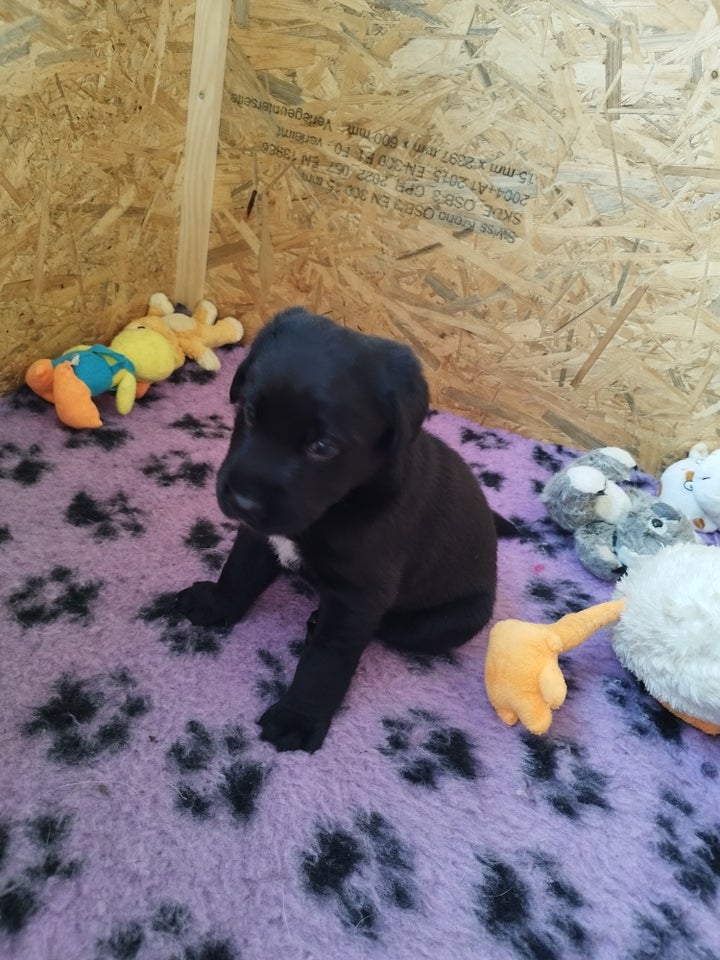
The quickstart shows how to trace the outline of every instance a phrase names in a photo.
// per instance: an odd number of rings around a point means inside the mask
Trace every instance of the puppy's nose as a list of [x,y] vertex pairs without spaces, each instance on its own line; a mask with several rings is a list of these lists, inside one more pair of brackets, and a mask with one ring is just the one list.
[[244,518],[251,522],[259,517],[261,511],[260,504],[256,501],[234,491],[231,496],[233,505],[237,512]]

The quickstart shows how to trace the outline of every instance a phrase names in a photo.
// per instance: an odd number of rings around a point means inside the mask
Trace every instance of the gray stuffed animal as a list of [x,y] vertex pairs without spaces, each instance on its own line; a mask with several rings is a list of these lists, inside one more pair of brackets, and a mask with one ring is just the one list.
[[618,483],[629,478],[637,465],[631,455],[620,448],[606,447],[591,451],[567,465],[550,479],[540,495],[550,517],[562,528],[573,533],[579,560],[588,570],[601,579],[615,580],[623,575],[636,557],[654,554],[669,543],[697,541],[691,522],[671,506],[634,488],[624,489]]
[[596,576],[605,580],[615,580],[624,575],[638,557],[656,554],[663,548],[671,544],[685,542],[698,542],[691,521],[671,506],[640,491],[631,489],[628,493],[631,505],[629,510],[614,524],[597,519],[576,529],[574,535],[578,558],[583,565]]
[[540,495],[550,517],[565,530],[573,531],[586,524],[599,519],[614,524],[630,509],[630,502],[626,492],[618,485],[617,481],[628,480],[637,464],[629,453],[619,448],[607,447],[590,451],[563,468],[548,481]]

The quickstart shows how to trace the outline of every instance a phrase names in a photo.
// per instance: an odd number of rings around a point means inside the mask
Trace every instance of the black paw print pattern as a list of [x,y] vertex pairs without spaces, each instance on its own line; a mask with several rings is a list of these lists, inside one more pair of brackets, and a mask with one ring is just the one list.
[[[463,445],[471,445],[482,451],[493,451],[505,449],[508,445],[508,441],[503,437],[489,430],[476,430],[463,426],[460,436],[460,440]],[[499,471],[490,469],[482,465],[468,461],[471,470],[483,487],[498,492],[502,491],[506,480],[505,475]]]
[[256,680],[256,690],[261,700],[265,702],[274,703],[285,693],[288,688],[296,667],[296,663],[306,643],[306,637],[291,640],[288,645],[289,656],[285,658],[280,657],[265,648],[257,649],[257,655],[262,665],[263,671]]
[[158,904],[147,916],[115,923],[107,937],[99,938],[97,945],[96,960],[157,960],[162,957],[171,960],[240,960],[240,956],[230,938],[208,934],[198,938],[194,919],[189,909],[183,905],[168,899]]
[[141,508],[132,505],[124,491],[119,491],[104,500],[97,499],[84,491],[79,491],[73,498],[65,512],[66,521],[74,526],[88,528],[96,541],[100,542],[118,539],[123,532],[137,537],[145,532],[145,513]]
[[498,471],[489,469],[478,464],[474,464],[470,463],[469,465],[472,473],[484,488],[493,490],[497,492],[502,491],[506,479],[504,475]]
[[584,748],[568,740],[536,736],[525,731],[521,736],[525,752],[523,770],[542,791],[546,801],[557,813],[574,821],[579,820],[586,809],[593,808],[609,813],[612,809],[607,797],[608,787],[608,778],[589,764]]
[[178,384],[191,383],[201,385],[205,385],[211,382],[216,376],[216,371],[210,371],[206,370],[195,363],[188,362],[173,372],[166,382],[170,384]]
[[211,464],[205,461],[193,461],[187,451],[181,450],[172,450],[160,455],[152,454],[147,460],[141,469],[144,474],[163,487],[173,486],[181,483],[194,488],[204,488],[213,472]]
[[265,672],[256,680],[256,688],[260,698],[264,701],[276,702],[287,691],[289,684],[288,671],[284,662],[274,654],[262,647],[257,653]]
[[586,904],[580,892],[564,878],[556,862],[542,854],[521,852],[512,861],[486,852],[475,856],[480,869],[480,880],[473,886],[475,914],[482,928],[504,945],[513,949],[513,955],[524,960],[555,960],[559,958],[586,958],[594,955],[593,944],[586,928],[582,922],[582,911]]
[[664,740],[676,744],[682,744],[683,732],[687,727],[686,723],[673,714],[652,697],[632,675],[628,674],[621,677],[604,677],[603,687],[606,698],[614,706],[622,710],[624,723],[634,735],[644,738],[659,736]]
[[23,725],[23,733],[30,738],[41,737],[50,739],[48,758],[64,765],[78,766],[91,763],[102,755],[123,750],[130,743],[133,725],[151,708],[150,698],[138,689],[137,683],[124,667],[114,672],[86,679],[71,673],[64,673],[53,685],[51,694],[46,702],[32,709],[31,718]]
[[409,651],[401,651],[395,650],[394,652],[401,657],[406,664],[409,671],[414,674],[424,675],[432,672],[441,666],[447,666],[460,667],[460,662],[455,654],[451,651],[437,654],[426,654],[421,652]]
[[386,732],[386,742],[379,747],[381,753],[391,759],[401,777],[409,783],[434,789],[447,777],[470,781],[476,781],[480,775],[480,767],[467,734],[458,728],[447,725],[436,715],[421,709],[411,709],[405,716],[384,718],[382,722]]
[[534,445],[531,456],[533,462],[548,473],[548,477],[560,471],[565,464],[576,456],[578,456],[561,445],[556,445],[549,448],[542,445]]
[[53,465],[43,459],[41,447],[37,444],[33,444],[28,447],[21,447],[13,442],[0,443],[0,480],[9,480],[21,486],[28,487],[32,486],[39,482],[45,474],[53,469]]
[[413,858],[410,850],[402,841],[393,825],[376,811],[359,811],[348,829],[341,824],[317,825],[311,846],[302,855],[300,867],[305,887],[314,896],[331,904],[342,924],[356,934],[372,939],[379,939],[386,914],[390,920],[394,911],[416,910],[417,894],[415,887]]
[[195,439],[224,440],[228,438],[232,428],[218,414],[211,414],[203,418],[199,418],[190,413],[187,413],[171,424],[173,428],[184,431]]
[[93,617],[94,608],[103,585],[102,581],[80,579],[79,571],[63,566],[55,566],[47,574],[28,576],[21,586],[10,594],[7,600],[7,605],[11,613],[22,627],[32,627],[54,623],[62,619],[66,619],[74,623],[88,623]]
[[12,409],[16,411],[25,411],[37,415],[47,415],[52,409],[52,405],[36,394],[27,387],[23,385],[9,396],[7,401]]
[[698,899],[708,906],[717,905],[720,888],[720,811],[716,820],[711,823],[698,823],[696,809],[675,790],[665,788],[662,792],[660,809],[655,820],[657,831],[657,852],[663,862],[671,869],[674,879],[683,891]]
[[138,612],[138,618],[150,625],[160,624],[161,628],[158,638],[168,649],[171,653],[180,655],[195,654],[206,654],[215,655],[220,652],[223,640],[230,634],[232,627],[226,626],[199,626],[191,624],[184,615],[177,610],[175,592],[168,592],[156,596]]
[[684,960],[717,960],[718,953],[699,942],[698,938],[687,922],[684,909],[680,906],[667,901],[653,902],[646,901],[644,910],[636,912],[634,917],[635,941],[627,955],[630,960],[660,960],[660,958],[676,958]]
[[551,623],[568,613],[575,612],[587,608],[598,601],[588,592],[579,588],[577,583],[564,579],[549,581],[539,577],[529,578],[525,593],[527,597],[541,606],[543,618]]
[[242,728],[236,725],[214,733],[198,720],[191,720],[186,724],[185,735],[172,744],[167,754],[170,767],[179,778],[175,786],[175,804],[180,811],[198,819],[214,817],[222,810],[229,812],[233,821],[238,824],[247,822],[255,810],[270,769],[269,764],[254,760],[249,752],[249,740]]
[[720,776],[720,770],[716,764],[705,759],[700,765],[700,771],[703,777],[704,777],[709,781],[717,781]]
[[[517,538],[521,543],[529,545],[549,559],[555,559],[566,551],[574,551],[574,542],[570,533],[564,531],[556,525],[547,516],[531,522],[513,515],[509,518],[512,522],[517,532]],[[547,585],[538,585],[537,589],[545,595]]]
[[35,818],[16,824],[0,819],[0,946],[4,937],[12,939],[23,932],[49,899],[56,884],[73,879],[81,870],[81,861],[67,855],[66,850],[72,827],[72,817],[55,809],[49,809]]
[[471,444],[481,450],[504,450],[508,448],[509,442],[505,437],[491,430],[477,429],[465,426],[461,429],[460,436],[460,440],[463,445]]
[[205,566],[212,571],[220,571],[230,551],[233,539],[238,527],[229,521],[223,521],[218,525],[205,518],[198,518],[193,524],[188,534],[184,539],[184,543],[198,555]]
[[119,449],[126,445],[133,438],[127,429],[120,427],[115,427],[105,424],[101,429],[83,430],[79,431],[68,428],[68,435],[65,441],[65,447],[70,450],[87,448],[96,449],[109,453]]

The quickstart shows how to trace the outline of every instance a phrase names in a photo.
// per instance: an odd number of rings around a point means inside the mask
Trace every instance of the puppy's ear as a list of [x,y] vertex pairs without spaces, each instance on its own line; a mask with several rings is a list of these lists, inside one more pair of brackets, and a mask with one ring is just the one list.
[[229,395],[230,401],[234,404],[238,402],[243,385],[245,381],[248,369],[250,356],[248,355],[241,363],[238,368],[231,383]]
[[384,363],[379,365],[380,385],[380,393],[390,429],[389,439],[391,450],[395,452],[416,437],[428,412],[429,402],[429,390],[418,359],[409,347],[387,341],[383,345]]
[[291,316],[297,313],[304,313],[298,308],[291,308],[274,317],[256,336],[248,352],[235,373],[230,389],[230,400],[233,404],[238,402],[250,366],[257,357],[261,356],[266,344],[271,344],[281,328],[281,322],[285,315]]

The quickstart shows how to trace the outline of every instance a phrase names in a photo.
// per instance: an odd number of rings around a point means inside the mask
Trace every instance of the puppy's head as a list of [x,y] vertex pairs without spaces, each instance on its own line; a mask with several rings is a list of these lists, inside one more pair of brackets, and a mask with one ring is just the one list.
[[396,463],[420,429],[428,407],[428,389],[417,360],[409,348],[381,338],[362,335],[295,307],[278,314],[259,334],[233,380],[229,398],[238,406],[230,448],[218,474],[217,491],[220,508],[230,517],[244,520],[265,534],[299,535],[350,493],[369,484],[381,472]]

